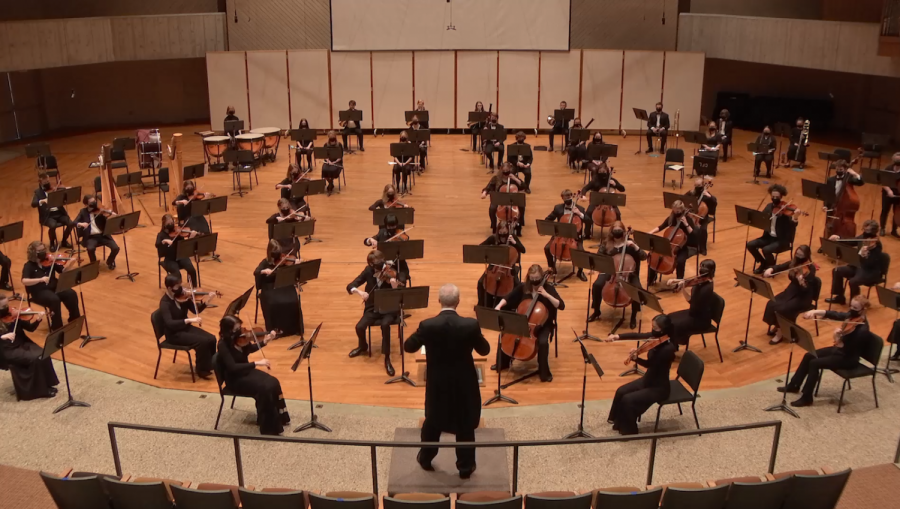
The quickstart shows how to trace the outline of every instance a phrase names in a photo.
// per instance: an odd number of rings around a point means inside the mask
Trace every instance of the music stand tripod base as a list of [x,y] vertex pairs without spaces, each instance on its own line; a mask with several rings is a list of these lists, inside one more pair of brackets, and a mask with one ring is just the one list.
[[744,350],[748,350],[759,353],[762,353],[762,351],[756,347],[749,344],[749,341],[739,341],[740,345],[731,352],[735,353]]
[[313,414],[311,420],[295,428],[293,431],[295,433],[309,429],[316,429],[327,432],[332,432],[332,429],[325,425],[321,423],[317,420],[317,415]]
[[646,373],[640,369],[637,364],[633,364],[633,366],[627,370],[619,374],[619,377],[623,377],[633,375],[637,375],[642,376]]
[[68,400],[53,411],[54,414],[71,407],[83,407],[88,408],[92,406],[87,403],[76,400]]

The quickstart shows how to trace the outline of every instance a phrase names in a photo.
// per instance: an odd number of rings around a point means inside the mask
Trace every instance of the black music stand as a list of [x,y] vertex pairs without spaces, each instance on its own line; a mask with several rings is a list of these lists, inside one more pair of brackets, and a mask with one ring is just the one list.
[[[834,204],[836,200],[835,190],[833,186],[806,179],[801,179],[802,196],[824,203]],[[813,213],[811,219],[811,225],[815,223],[815,217],[819,207],[816,205],[813,209]],[[810,231],[809,245],[812,246],[814,227],[811,226]],[[827,224],[828,220],[828,211],[826,215],[825,223]]]
[[311,371],[311,357],[312,349],[317,347],[315,342],[324,322],[321,322],[315,329],[309,340],[302,349],[297,359],[291,367],[291,371],[295,372],[305,358],[307,361],[307,366],[309,393],[310,415],[310,420],[294,429],[294,433],[300,432],[309,429],[316,429],[327,432],[332,432],[331,428],[319,422],[314,410],[313,385]]
[[663,204],[666,209],[671,209],[675,201],[681,201],[688,210],[696,211],[699,206],[699,198],[692,195],[674,193],[663,191]]
[[85,318],[82,316],[68,323],[59,329],[48,334],[45,341],[41,358],[46,359],[51,358],[52,354],[59,351],[61,354],[67,391],[67,401],[56,408],[53,412],[54,414],[71,407],[82,407],[89,408],[91,405],[85,402],[75,400],[72,395],[65,354],[65,346],[74,342],[81,337],[82,328],[85,324]]
[[129,187],[129,191],[126,196],[130,198],[131,207],[134,211],[133,200],[134,193],[131,185],[141,185],[143,188],[142,175],[141,170],[136,172],[120,174],[116,176],[115,185],[117,187]]
[[[24,221],[20,221],[18,222],[0,226],[0,247],[5,243],[14,241],[23,238]],[[11,300],[22,300],[22,296],[15,291],[12,274],[10,274],[9,282],[12,289],[12,295],[8,298]]]
[[752,313],[753,297],[756,293],[768,300],[774,299],[774,294],[768,281],[743,272],[734,268],[735,275],[738,285],[750,292],[750,299],[748,307],[747,321],[745,329],[745,337],[738,347],[733,350],[734,353],[744,350],[750,350],[762,354],[761,350],[749,344],[748,339],[750,318]]
[[71,289],[77,286],[82,306],[82,317],[84,317],[85,334],[80,336],[82,342],[79,348],[82,348],[92,341],[106,339],[106,336],[94,336],[90,334],[89,327],[86,315],[86,309],[81,285],[96,279],[99,275],[99,259],[97,261],[84,265],[68,269],[59,274],[57,284],[56,293]]
[[[289,131],[291,139],[299,144],[297,145],[289,145],[289,149],[295,150],[295,158],[297,159],[297,163],[302,167],[302,159],[297,157],[296,151],[302,148],[300,145],[306,145],[312,143],[314,143],[317,138],[317,131],[314,129],[301,129],[292,129]],[[315,148],[313,145],[313,151],[315,154]],[[311,168],[307,168],[307,170],[311,170]]]
[[[526,336],[530,334],[530,330],[526,316],[509,311],[500,311],[478,305],[474,308],[480,328],[499,332],[496,351],[496,363],[498,370],[498,385],[494,396],[482,404],[485,407],[496,402],[502,401],[512,404],[519,404],[516,400],[502,394],[502,372],[500,371],[502,346],[502,336],[507,333],[519,336]],[[514,359],[511,359],[509,368],[510,370]]]
[[[590,206],[595,209],[601,206],[624,207],[627,201],[627,196],[628,195],[616,192],[592,191],[590,197]],[[600,228],[600,238],[602,242],[605,228],[601,223]],[[585,221],[589,221],[593,219],[585,217]]]
[[244,130],[244,121],[240,120],[234,120],[232,121],[225,121],[223,129],[226,134],[233,137],[238,131]]
[[[53,208],[57,208],[61,207],[66,209],[69,204],[79,204],[82,198],[82,190],[81,186],[76,186],[47,193],[47,201],[46,206],[48,211]],[[75,241],[72,245],[77,245],[77,235]],[[72,233],[75,234],[75,229],[73,228]]]
[[742,267],[741,271],[745,270],[747,251],[746,245],[749,241],[749,233],[751,227],[766,231],[771,227],[771,217],[763,212],[738,205],[735,205],[736,217],[739,224],[747,225],[747,229],[745,237],[745,247],[743,255]]
[[851,245],[837,241],[833,241],[827,238],[822,237],[820,240],[822,251],[825,256],[837,261],[841,261],[847,264],[858,268],[861,264],[861,262],[857,246]]
[[589,334],[589,327],[591,311],[592,295],[592,286],[591,282],[594,271],[607,274],[611,274],[613,278],[616,272],[616,268],[611,257],[604,255],[591,253],[583,250],[575,249],[570,251],[573,265],[579,269],[586,270],[590,272],[588,279],[588,293],[586,310],[585,327],[582,335],[576,337],[576,340],[582,340],[603,341],[599,338]]
[[597,362],[593,354],[589,353],[586,348],[581,339],[573,329],[573,333],[576,336],[575,341],[579,343],[580,349],[584,364],[583,378],[582,395],[580,409],[580,421],[577,430],[565,436],[564,439],[583,438],[595,438],[584,430],[584,421],[585,403],[587,376],[587,366],[591,364],[601,380],[604,373],[602,369]]
[[[875,287],[879,298],[879,302],[886,307],[895,311],[895,322],[900,313],[900,293],[888,288],[879,285]],[[892,375],[899,372],[900,370],[890,367],[891,358],[890,345],[889,348],[886,364],[884,368],[876,368],[877,372],[884,374],[891,383],[894,383]]]
[[430,129],[410,129],[406,132],[408,133],[409,141],[413,144],[417,145],[423,142],[430,142]]
[[199,164],[190,165],[183,167],[182,173],[182,177],[183,181],[191,180],[195,180],[203,177],[206,175],[204,163],[197,163]]
[[[394,158],[408,161],[403,165],[408,165],[417,166],[416,159],[419,155],[419,148],[417,144],[413,143],[398,143],[390,143],[390,155]],[[400,180],[400,188],[399,190],[401,195],[411,194],[408,179],[405,188],[402,184],[402,180]],[[397,164],[394,160],[388,163],[392,165]]]
[[420,259],[424,258],[424,239],[416,239],[417,240],[383,242],[379,243],[378,250],[382,252],[385,260],[393,260],[397,262],[403,260]]
[[519,155],[524,158],[527,157],[533,157],[532,147],[526,143],[520,144],[514,143],[506,146],[506,153],[507,161],[511,163],[513,172],[517,174],[522,171],[517,165]]
[[[747,143],[747,151],[752,153],[754,160],[756,156],[762,155],[764,156],[771,155],[771,150],[768,144],[757,143]],[[758,179],[758,175],[755,170],[753,176],[753,181],[749,181],[745,182],[757,185],[760,184]]]
[[673,256],[673,252],[671,243],[667,238],[638,231],[633,231],[633,240],[640,248],[648,253],[648,259],[650,254],[654,253],[664,257],[668,257]]
[[200,281],[201,277],[199,260],[200,256],[215,252],[217,241],[217,233],[211,233],[213,234],[203,235],[194,238],[184,239],[177,242],[176,255],[176,259],[187,258],[194,258],[197,270],[197,279],[196,286],[202,286]]
[[304,221],[289,221],[273,224],[273,239],[279,239],[292,238],[292,247],[298,239],[302,237],[310,238],[314,232],[316,220],[313,219]]
[[[816,348],[810,333],[800,326],[776,312],[776,318],[783,335],[789,342],[791,346],[788,360],[786,376],[784,382],[786,388],[789,384],[793,356],[794,344],[798,344],[805,350],[816,357]],[[797,418],[800,418],[799,414],[789,407],[786,400],[787,395],[787,391],[783,391],[781,403],[765,408],[765,411],[783,411]]]
[[896,172],[886,171],[876,168],[861,168],[861,176],[864,182],[866,183],[884,187],[894,187],[900,178],[900,173]]
[[569,135],[569,140],[570,144],[575,145],[582,143],[587,143],[591,137],[591,133],[590,129],[584,128],[571,128]]
[[239,314],[249,301],[249,298],[255,287],[250,287],[249,289],[229,303],[225,310],[224,316],[230,316],[239,317]]
[[130,265],[127,247],[127,232],[137,227],[141,213],[139,210],[126,214],[108,217],[106,223],[103,233],[105,236],[122,235],[123,244],[126,261],[126,274],[118,276],[115,279],[128,279],[133,283],[135,277],[140,273],[130,271]]
[[[362,110],[344,110],[339,112],[339,122],[345,123],[352,121],[356,123],[356,128],[362,130],[362,126],[363,114]],[[349,136],[347,139],[348,145],[345,149],[348,154],[353,154],[356,152],[351,149],[352,140]]]
[[[212,234],[212,214],[227,211],[227,196],[221,196],[212,198],[193,201],[189,204],[189,216],[206,216],[210,227],[210,231]],[[213,251],[210,257],[201,261],[212,261],[221,262],[220,256]]]
[[[471,130],[471,126],[476,123],[480,124],[484,124],[491,113],[486,111],[469,111],[468,114],[467,129]],[[481,144],[479,139],[479,143],[477,145],[476,152],[481,151]],[[468,148],[461,150],[468,151]]]
[[587,160],[599,160],[604,161],[608,159],[617,157],[618,149],[618,145],[608,144],[598,144],[591,143],[587,145]]
[[575,109],[558,109],[554,110],[553,118],[555,119],[554,126],[563,126],[567,130],[568,130],[570,123],[574,120],[575,116]]
[[[519,207],[520,210],[526,206],[526,194],[517,192],[515,193],[508,193],[495,191],[490,193],[491,206],[494,207],[506,206],[511,207]],[[515,232],[519,228],[518,220],[510,224],[511,232]],[[519,216],[521,218],[521,212]]]
[[632,108],[635,117],[639,122],[639,148],[635,155],[642,153],[642,149],[643,129],[646,123],[649,122],[649,117],[646,110],[637,108]]
[[[310,202],[308,198],[313,195],[325,194],[326,182],[324,179],[304,181],[305,180],[292,184],[291,191],[291,198],[301,197],[307,205],[308,213],[312,214]],[[308,236],[303,244],[308,244],[314,242],[323,242],[323,240]],[[317,150],[323,147],[316,147]],[[327,149],[332,151],[332,148]]]
[[830,176],[831,171],[834,162],[835,162],[840,160],[844,158],[838,154],[820,151],[818,154],[818,159],[821,160],[826,161],[826,176],[825,174],[826,181]]
[[[478,264],[484,264],[486,269],[491,265],[496,265],[505,268],[508,261],[509,253],[508,246],[502,245],[463,245],[463,263]],[[492,306],[496,304],[496,299],[503,297],[499,296],[490,295],[485,292],[486,296],[491,298],[491,302]],[[515,267],[507,267],[514,272]]]
[[[539,236],[560,237],[567,239],[578,240],[579,232],[575,224],[541,220],[535,220]],[[571,272],[561,279],[557,279],[557,273],[554,273],[553,281],[548,283],[552,286],[566,288],[568,287],[563,282],[574,275],[576,273],[573,262],[573,268]]]
[[717,173],[718,158],[708,158],[700,156],[693,157],[692,168],[692,174],[688,177],[705,176],[715,177]]
[[[648,291],[633,285],[624,281],[622,287],[633,301],[641,303],[641,317],[638,323],[638,332],[642,331],[643,311],[644,307],[648,307],[660,313],[664,312],[658,297],[652,293]],[[646,373],[640,369],[638,364],[635,361],[630,368],[620,373],[620,377],[628,376],[633,374],[642,376]],[[637,340],[635,345],[640,346],[640,340]]]
[[385,218],[389,215],[394,215],[398,221],[398,225],[404,226],[414,224],[414,218],[415,208],[383,208],[373,210],[373,225],[381,227],[385,226]]
[[[321,259],[315,259],[288,266],[279,267],[275,272],[274,288],[276,289],[288,286],[295,286],[298,290],[298,292],[302,292],[302,286],[308,282],[317,279],[319,275],[321,264]],[[301,333],[301,338],[287,349],[290,350],[306,345],[306,341]],[[298,295],[298,307],[300,306],[299,293]]]
[[421,124],[429,122],[429,112],[426,110],[414,110],[410,111],[404,111],[406,125],[410,125],[413,116],[416,116],[420,123]]
[[414,387],[418,385],[408,377],[409,373],[405,369],[405,351],[404,347],[405,311],[413,309],[424,309],[428,307],[429,286],[407,288],[384,289],[374,292],[374,305],[376,312],[383,314],[398,313],[399,319],[399,341],[401,356],[401,370],[399,375],[386,381],[385,384],[392,384],[398,382],[405,382]]

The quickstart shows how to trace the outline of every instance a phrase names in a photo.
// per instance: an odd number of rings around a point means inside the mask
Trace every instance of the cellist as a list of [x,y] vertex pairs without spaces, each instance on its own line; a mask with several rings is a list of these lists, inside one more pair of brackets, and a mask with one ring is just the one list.
[[[614,191],[617,192],[625,192],[626,188],[618,180],[611,176],[610,169],[605,162],[591,161],[586,164],[591,176],[591,180],[579,191],[576,198],[579,200],[587,200],[589,191],[601,193]],[[593,213],[595,209],[594,205],[589,205],[586,212],[588,218],[585,222],[585,228],[584,237],[591,238],[593,233]],[[616,216],[616,220],[621,220],[621,212],[617,206],[612,206]]]
[[[565,310],[565,303],[553,286],[546,284],[543,269],[539,264],[533,264],[528,270],[524,283],[517,284],[511,292],[500,300],[494,309],[499,310],[503,309],[515,311],[526,296],[535,296],[548,309],[548,316],[544,324],[536,328],[533,333],[537,340],[537,353],[540,381],[545,382],[551,382],[553,378],[549,366],[549,339],[552,334],[558,310]],[[512,358],[506,352],[500,351],[500,366],[494,365],[491,369],[500,370],[508,369]]]
[[[509,163],[513,165],[514,172],[517,174],[524,174],[524,192],[527,194],[531,194],[530,184],[532,177],[532,168],[533,156],[519,156],[513,159],[513,156],[509,156]],[[515,136],[516,141],[512,145],[519,146],[531,146],[525,142],[526,136],[523,131],[518,131]]]
[[[482,191],[481,199],[487,199],[492,192],[499,192],[501,188],[509,183],[515,185],[521,189],[523,185],[523,181],[516,176],[512,171],[512,165],[505,161],[501,166],[501,173],[493,175],[488,183]],[[489,208],[489,214],[491,225],[491,231],[497,231],[497,207],[492,204]],[[525,207],[519,207],[519,220],[516,226],[516,235],[521,236],[522,232],[521,227],[525,219]]]
[[[380,244],[394,240],[409,240],[408,235],[404,234],[402,228],[398,222],[398,218],[393,214],[389,214],[385,216],[384,225],[374,236],[364,239],[364,244],[373,250],[377,250]],[[409,267],[406,260],[400,260],[396,267],[399,273],[403,274],[405,279],[408,279],[410,274]]]
[[796,321],[797,316],[802,312],[809,309],[810,305],[818,298],[818,289],[810,283],[815,279],[817,267],[811,260],[811,249],[806,245],[800,245],[795,249],[793,258],[789,261],[767,269],[762,276],[769,278],[786,271],[790,281],[789,285],[772,300],[767,302],[763,317],[763,321],[768,325],[767,335],[774,336],[768,344],[774,345],[780,343],[784,337],[777,319],[776,313],[792,321]]
[[860,176],[851,168],[851,164],[844,160],[840,160],[834,163],[835,171],[835,175],[833,175],[826,180],[826,186],[835,190],[835,203],[825,203],[823,209],[827,215],[832,216],[830,220],[826,219],[826,233],[829,237],[833,233],[838,233],[840,238],[852,238],[855,234],[855,225],[852,234],[848,231],[843,233],[839,225],[843,218],[855,219],[856,210],[849,211],[845,210],[841,206],[844,193],[851,186],[855,187],[862,186],[864,182]]
[[[883,247],[878,237],[878,223],[873,220],[866,220],[863,224],[863,232],[855,238],[857,242],[850,242],[859,248],[860,266],[846,265],[834,268],[832,272],[832,280],[831,297],[824,299],[829,303],[842,305],[846,303],[844,292],[845,279],[850,289],[850,298],[852,299],[860,293],[860,285],[875,285],[881,280],[883,265]],[[832,235],[829,240],[838,240],[838,235]]]
[[[646,260],[648,256],[646,252],[641,249],[634,242],[627,238],[625,225],[620,221],[616,221],[611,227],[603,243],[598,250],[598,254],[603,254],[612,257],[619,254],[629,255],[634,261],[634,270],[629,274],[623,275],[629,284],[642,288],[640,280],[640,270],[641,262]],[[592,291],[592,313],[589,318],[590,322],[598,321],[601,317],[602,290],[610,279],[615,279],[614,275],[601,273],[593,284]],[[632,301],[632,309],[630,325],[633,330],[636,326],[636,317],[641,308],[640,302]]]
[[[693,233],[695,229],[695,225],[692,219],[688,216],[686,208],[681,200],[676,200],[672,205],[670,215],[659,226],[647,233],[654,234],[665,230],[671,226],[679,229],[683,231],[687,237],[687,242],[683,248],[679,249],[675,255],[675,271],[677,279],[684,279],[686,261],[689,257],[689,252],[688,247],[696,247],[693,240]],[[648,267],[648,287],[657,281],[658,273],[652,268]]]
[[[581,222],[581,227],[578,233],[577,244],[577,249],[583,250],[583,230],[586,219],[585,214],[585,209],[579,205],[575,204],[572,191],[566,188],[561,194],[564,203],[556,205],[550,213],[545,219],[547,221],[572,222],[572,216],[579,218]],[[556,273],[556,268],[555,259],[550,249],[554,239],[552,236],[545,246],[544,251],[550,272]],[[577,277],[583,281],[588,281],[581,267],[577,272]]]
[[[497,233],[493,234],[483,241],[480,245],[485,246],[509,246],[515,249],[518,253],[514,265],[518,266],[522,254],[526,253],[526,248],[516,236],[511,234],[508,223],[504,220],[498,221]],[[478,305],[484,307],[488,306],[487,293],[485,287],[486,272],[478,281],[477,285]],[[514,284],[519,284],[520,278],[517,267],[511,267],[511,273],[513,278]]]
[[[893,186],[882,186],[882,205],[880,217],[880,223],[881,227],[880,234],[882,236],[886,235],[888,213],[892,210],[896,210],[897,205],[900,204],[900,189],[899,191],[896,181]],[[895,152],[892,157],[892,161],[883,171],[889,172],[897,174],[900,173],[900,152]],[[895,212],[893,220],[890,225],[890,231],[892,236],[900,238],[897,232],[897,227],[900,216]]]
[[[700,254],[707,255],[708,225],[715,217],[717,206],[717,199],[710,193],[709,188],[712,184],[712,177],[700,177],[695,180],[693,189],[684,194],[687,196],[693,197],[698,199],[698,213],[700,217],[698,221],[698,228],[696,232],[696,240]],[[702,214],[702,209],[701,204],[705,205],[706,213]]]

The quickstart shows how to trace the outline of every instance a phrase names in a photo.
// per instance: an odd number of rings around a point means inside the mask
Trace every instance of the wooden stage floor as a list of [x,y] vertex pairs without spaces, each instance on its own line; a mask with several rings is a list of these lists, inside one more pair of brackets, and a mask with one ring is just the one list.
[[[384,184],[390,181],[388,146],[397,136],[366,137],[366,152],[345,157],[348,186],[338,195],[310,199],[317,221],[316,236],[325,242],[306,245],[301,252],[304,259],[322,258],[321,277],[307,285],[302,295],[307,331],[324,322],[313,364],[316,397],[319,401],[415,408],[423,406],[424,390],[403,384],[387,385],[381,355],[348,359],[347,354],[356,344],[354,329],[362,310],[360,298],[346,294],[345,287],[364,267],[367,251],[361,240],[375,233],[367,207],[379,197]],[[135,282],[114,279],[125,272],[124,251],[113,274],[102,266],[100,279],[85,286],[84,293],[92,333],[108,336],[107,340],[68,350],[68,361],[133,380],[165,388],[216,392],[214,381],[192,382],[183,355],[175,365],[165,353],[157,380],[152,379],[157,353],[149,318],[163,292],[157,287],[155,239],[163,212],[154,187],[133,201],[147,227],[127,234],[131,269],[140,273]],[[462,290],[461,314],[473,316],[476,283],[484,267],[462,264],[462,244],[478,244],[490,234],[486,201],[478,198],[489,177],[478,155],[463,150],[471,142],[468,136],[434,136],[429,167],[405,201],[416,208],[416,223],[410,237],[425,240],[425,258],[410,263],[415,284],[432,287],[430,309],[416,311],[408,322],[410,334],[421,320],[439,311],[436,292],[443,283],[455,282]],[[725,361],[720,364],[711,335],[706,349],[696,337],[692,346],[706,363],[702,391],[741,386],[784,375],[789,346],[769,346],[761,318],[765,303],[757,297],[752,306],[749,340],[764,351],[731,353],[745,333],[749,293],[732,285],[732,269],[741,267],[746,230],[735,222],[735,204],[756,208],[767,201],[766,184],[751,185],[752,158],[743,148],[756,134],[736,131],[736,157],[721,165],[712,191],[720,201],[715,244],[710,234],[709,254],[718,264],[717,292],[727,300],[720,339]],[[219,289],[228,301],[255,284],[252,272],[264,255],[267,233],[265,219],[276,210],[276,183],[284,176],[288,158],[287,144],[283,142],[276,163],[259,168],[259,186],[243,198],[229,197],[229,210],[214,217],[222,263],[203,262],[201,272],[206,289]],[[572,277],[560,292],[567,307],[560,315],[559,357],[550,359],[554,382],[542,383],[535,377],[506,391],[523,405],[574,402],[580,397],[583,365],[571,331],[584,329],[588,285]],[[638,137],[607,136],[607,142],[618,144],[620,156],[613,161],[617,178],[627,187],[628,205],[622,209],[624,223],[645,232],[659,224],[668,212],[662,205],[662,156],[636,155]],[[529,195],[523,264],[544,263],[543,247],[547,240],[537,236],[534,220],[545,216],[559,200],[560,190],[581,188],[584,176],[570,172],[561,153],[535,152],[533,194]],[[22,156],[0,165],[0,222],[26,221],[25,239],[1,247],[12,260],[17,290],[27,242],[39,238],[37,214],[29,205],[36,182],[33,161]],[[50,140],[66,184],[91,189],[96,170],[88,169],[102,145],[119,136],[133,136],[133,131],[109,131]],[[631,344],[587,344],[608,374],[601,382],[592,374],[587,393],[590,399],[611,398],[618,386],[632,379],[617,377]],[[266,351],[288,398],[307,398],[307,374],[288,370],[298,351],[286,351],[292,337],[273,342]],[[796,203],[810,211],[814,204],[800,196],[800,178],[824,181],[824,164],[813,159],[805,172],[779,168],[772,181],[786,185]],[[165,141],[175,132],[185,132],[185,165],[202,162],[201,142],[193,133],[206,125],[163,129]],[[869,184],[860,188],[862,207],[856,223],[880,210],[880,191]],[[231,174],[213,173],[200,180],[200,189],[222,195],[231,194]],[[870,315],[874,331],[885,338],[895,314],[877,304]],[[805,243],[813,227],[817,238],[824,223],[820,210],[814,222],[804,216],[798,228],[797,243]],[[614,324],[611,312],[604,305],[604,319],[591,325],[592,334],[604,337]],[[667,313],[688,307],[682,296],[665,292],[662,301]],[[225,305],[204,312],[205,328],[215,333]],[[825,293],[830,286],[832,263],[818,256]],[[882,239],[896,266],[900,251],[894,238]],[[496,374],[489,372],[481,396],[490,398],[496,385]],[[827,326],[816,342],[822,347],[832,342]],[[532,145],[547,145],[547,137],[528,136]],[[393,362],[399,372],[400,355],[395,336]],[[814,145],[808,150],[811,156],[834,147]],[[534,361],[519,365],[519,374],[535,369]],[[772,283],[778,291],[787,283],[781,277]],[[128,153],[130,167],[137,168],[134,151]],[[694,273],[694,263],[688,263],[688,277]],[[496,334],[485,336],[496,345]],[[42,343],[42,326],[35,339]],[[409,355],[407,369],[414,369]]]

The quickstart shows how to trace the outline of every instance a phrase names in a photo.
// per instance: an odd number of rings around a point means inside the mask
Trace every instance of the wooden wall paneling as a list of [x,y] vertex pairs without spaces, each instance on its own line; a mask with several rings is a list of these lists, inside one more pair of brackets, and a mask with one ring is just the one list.
[[539,52],[507,51],[501,51],[500,55],[498,84],[500,97],[498,110],[500,123],[508,129],[532,129],[538,125],[538,89],[539,75],[538,71],[539,63]]
[[623,51],[619,50],[584,50],[582,74],[582,108],[581,117],[585,126],[593,118],[595,122],[591,125],[591,129],[619,129],[620,125],[619,121],[621,108]]
[[65,56],[66,65],[77,65],[113,61],[113,53],[112,38],[109,19],[101,18],[87,18],[61,21],[65,35]]
[[340,52],[331,54],[332,111],[333,125],[338,129],[338,112],[347,109],[350,100],[356,100],[357,108],[363,111],[363,128],[372,128],[371,80],[370,57],[370,52]]
[[328,67],[328,50],[293,50],[288,52],[288,61],[290,80],[290,99],[292,128],[297,128],[301,119],[306,118],[313,129],[328,129],[330,125],[330,114],[328,99],[329,90]]
[[406,127],[404,112],[413,108],[412,99],[413,76],[412,72],[412,52],[400,52],[382,51],[372,53],[372,77],[374,102],[373,107],[373,116],[376,128],[402,128]]
[[566,101],[569,108],[574,109],[578,116],[579,92],[579,83],[581,60],[581,49],[568,52],[541,52],[541,59],[539,124],[542,129],[550,128],[546,123],[546,116],[552,115],[554,110],[559,108],[560,101]]
[[115,60],[146,60],[203,57],[207,51],[223,51],[225,47],[224,26],[224,14],[210,13],[160,16],[122,17],[110,18],[115,56]]
[[[236,50],[320,49],[331,49],[331,37],[330,0],[227,0],[225,14],[228,26],[229,49]],[[238,22],[234,22],[236,5]]]
[[252,115],[252,125],[248,128],[273,127],[285,129],[290,126],[290,113],[286,55],[286,51],[255,51],[247,53],[247,71],[250,108]]
[[[676,34],[679,30],[678,23],[678,1],[661,2],[657,0],[571,0],[570,47],[574,49],[614,49],[673,50],[676,46]],[[666,19],[665,26],[660,22],[664,14]]]
[[638,108],[650,111],[654,108],[655,103],[660,101],[662,90],[663,68],[663,52],[637,51],[625,51],[622,103],[622,128],[638,130],[640,124],[634,117],[632,108]]
[[415,53],[415,99],[424,101],[430,117],[430,128],[454,128],[454,96],[456,84],[454,79],[455,65],[455,51],[424,51]]
[[0,60],[3,64],[2,71],[10,71],[59,66],[65,65],[65,52],[63,48],[63,34],[60,29],[60,22],[56,20],[51,21],[13,22],[0,24],[0,40],[7,51],[0,51]]
[[235,107],[236,115],[241,119],[245,120],[245,127],[249,128],[249,108],[247,92],[245,53],[241,51],[235,52],[210,52],[206,56],[208,80],[211,126],[213,130],[220,130],[224,128],[225,109],[230,105]]
[[670,114],[672,125],[674,130],[675,112],[680,110],[679,130],[698,130],[701,113],[708,116],[713,112],[701,112],[705,60],[705,56],[701,53],[683,52],[665,52],[665,72],[663,94],[663,101],[666,111]]
[[[482,101],[486,110],[496,101],[497,87],[497,51],[482,52],[476,51],[458,51],[457,56],[457,75],[456,86],[457,90],[456,123],[458,127],[465,126],[468,119],[468,112],[473,111],[476,101]],[[494,103],[494,112],[498,106]]]

